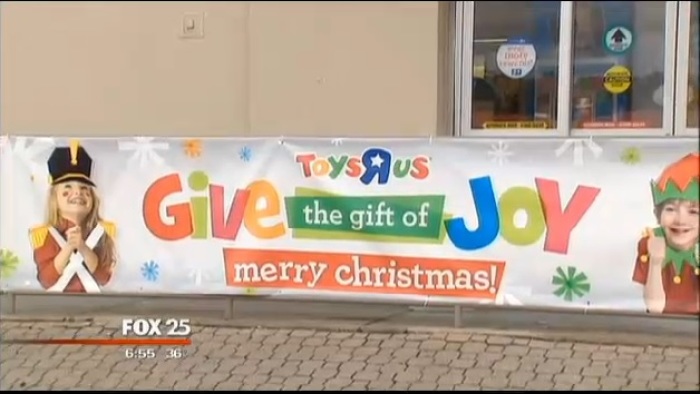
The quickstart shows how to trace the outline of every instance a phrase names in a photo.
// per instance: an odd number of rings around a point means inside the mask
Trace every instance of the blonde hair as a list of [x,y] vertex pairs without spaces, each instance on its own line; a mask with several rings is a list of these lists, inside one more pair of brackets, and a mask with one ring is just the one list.
[[[78,224],[82,227],[83,235],[89,234],[102,220],[100,213],[100,208],[101,202],[98,194],[96,190],[93,186],[87,186],[92,200],[90,210],[83,222]],[[98,256],[100,265],[106,265],[110,266],[116,263],[116,248],[113,239],[106,232],[95,247],[94,251]],[[60,222],[61,218],[57,197],[59,185],[52,185],[48,194],[46,223],[57,228]]]

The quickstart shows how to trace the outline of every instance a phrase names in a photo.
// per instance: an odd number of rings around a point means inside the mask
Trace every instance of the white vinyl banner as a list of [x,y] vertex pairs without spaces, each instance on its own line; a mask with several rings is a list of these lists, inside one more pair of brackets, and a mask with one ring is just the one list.
[[307,295],[323,298],[435,301],[637,311],[673,314],[698,314],[700,291],[698,256],[698,162],[697,139],[510,139],[506,140],[348,139],[160,139],[149,138],[91,139],[5,137],[0,140],[0,282],[4,291],[51,291],[105,293],[145,293],[241,294],[274,296]]

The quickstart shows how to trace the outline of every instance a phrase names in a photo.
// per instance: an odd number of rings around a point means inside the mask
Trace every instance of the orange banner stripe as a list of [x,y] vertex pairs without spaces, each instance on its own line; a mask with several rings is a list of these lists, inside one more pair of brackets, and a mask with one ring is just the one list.
[[7,339],[2,341],[6,344],[25,344],[48,345],[96,345],[119,346],[184,346],[193,344],[191,338],[55,338],[53,339]]
[[253,288],[275,288],[393,294],[465,297],[485,299],[495,299],[503,276],[505,261],[466,260],[354,254],[273,250],[236,249],[224,249],[224,256],[227,284],[232,287]]

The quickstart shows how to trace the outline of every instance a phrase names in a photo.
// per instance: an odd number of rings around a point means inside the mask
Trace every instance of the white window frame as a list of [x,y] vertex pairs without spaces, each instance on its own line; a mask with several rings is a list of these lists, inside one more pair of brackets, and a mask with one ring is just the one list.
[[[574,6],[573,1],[562,1],[560,11],[558,87],[557,112],[557,127],[553,129],[472,129],[472,94],[474,19],[475,1],[456,2],[455,45],[455,104],[454,125],[455,135],[459,137],[569,137],[574,136],[639,137],[667,136],[692,134],[693,130],[674,133],[674,119],[679,120],[675,103],[677,99],[676,84],[682,70],[677,70],[676,53],[678,38],[683,24],[679,24],[679,1],[665,1],[664,58],[664,89],[662,123],[662,128],[619,129],[580,129],[571,127],[571,107],[573,64],[573,46]],[[685,37],[689,37],[689,12],[685,12],[687,16],[685,23]],[[687,60],[684,64],[686,92],[687,98]],[[681,2],[681,9],[690,7],[690,2]],[[687,59],[688,48],[685,49]]]
[[677,29],[678,1],[665,1],[665,7],[664,40],[664,76],[662,124],[662,128],[640,128],[626,129],[622,128],[606,129],[584,129],[574,128],[571,135],[578,136],[599,136],[601,135],[619,137],[646,137],[673,136],[674,126],[674,108],[675,98],[674,93],[676,69],[676,58],[675,53],[677,46]]
[[[675,129],[675,136],[690,136],[699,137],[700,129],[688,127],[687,109],[688,105],[687,99],[688,95],[689,69],[690,49],[691,1],[680,1],[678,7],[678,41],[676,57],[677,61],[676,80],[676,95],[675,118],[676,122]],[[700,105],[700,92],[695,92],[697,97],[695,99],[697,104]]]
[[573,1],[561,1],[558,60],[559,64],[558,79],[557,127],[548,129],[472,129],[472,95],[473,61],[474,19],[475,1],[457,2],[456,11],[457,15],[456,48],[455,81],[457,81],[455,108],[455,133],[461,137],[537,137],[568,136],[570,116],[561,116],[570,112],[570,105],[569,94],[571,81],[569,73],[561,71],[563,67],[571,68],[571,44],[572,29],[568,28],[572,22],[573,12]]

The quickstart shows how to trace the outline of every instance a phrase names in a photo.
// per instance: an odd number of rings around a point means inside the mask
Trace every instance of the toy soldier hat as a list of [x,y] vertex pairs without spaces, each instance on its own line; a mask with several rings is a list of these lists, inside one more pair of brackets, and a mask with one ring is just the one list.
[[92,159],[85,149],[76,142],[72,142],[69,147],[59,147],[55,148],[48,160],[48,168],[51,179],[51,185],[55,185],[71,181],[78,181],[92,186],[96,186],[91,179]]

